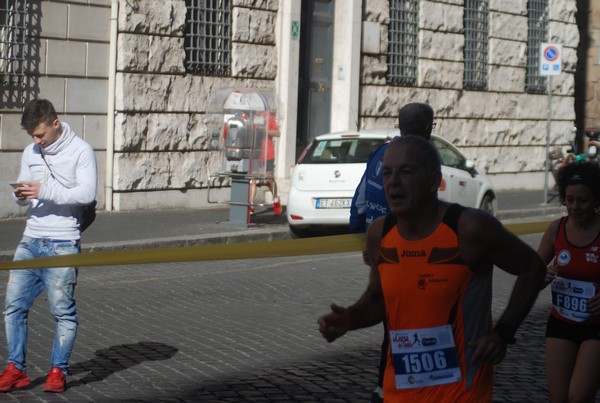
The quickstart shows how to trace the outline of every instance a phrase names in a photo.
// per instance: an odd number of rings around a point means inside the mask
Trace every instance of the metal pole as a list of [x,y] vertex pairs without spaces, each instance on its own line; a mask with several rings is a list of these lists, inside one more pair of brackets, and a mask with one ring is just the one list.
[[549,162],[549,155],[550,141],[551,131],[552,109],[552,76],[548,76],[547,85],[548,98],[547,117],[547,132],[546,136],[545,159],[544,186],[543,204],[548,204],[548,184]]

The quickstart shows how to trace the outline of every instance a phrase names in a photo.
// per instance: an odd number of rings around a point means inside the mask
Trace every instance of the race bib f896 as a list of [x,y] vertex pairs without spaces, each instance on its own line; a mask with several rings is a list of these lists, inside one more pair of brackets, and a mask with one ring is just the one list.
[[551,286],[552,294],[552,302],[557,312],[565,318],[577,322],[585,322],[591,315],[587,308],[587,303],[588,299],[594,296],[596,292],[595,285],[589,282],[573,280],[560,277],[556,277],[553,281]]
[[396,384],[396,389],[416,388],[458,382],[462,378],[452,330],[450,324],[431,328],[390,331],[390,339]]

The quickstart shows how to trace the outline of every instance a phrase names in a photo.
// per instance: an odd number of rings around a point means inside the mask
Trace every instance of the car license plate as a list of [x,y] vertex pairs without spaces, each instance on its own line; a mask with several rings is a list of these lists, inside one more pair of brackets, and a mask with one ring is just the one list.
[[316,199],[316,209],[341,208],[350,208],[351,202],[351,198],[325,198],[321,199]]

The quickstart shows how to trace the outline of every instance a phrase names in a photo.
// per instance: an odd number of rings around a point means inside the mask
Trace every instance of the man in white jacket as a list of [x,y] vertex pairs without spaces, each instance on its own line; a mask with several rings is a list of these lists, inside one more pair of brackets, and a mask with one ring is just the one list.
[[[26,227],[22,239],[15,252],[14,260],[24,260],[55,255],[76,254],[80,252],[80,224],[76,218],[84,205],[94,201],[97,187],[97,167],[93,148],[75,134],[68,124],[60,122],[52,103],[46,100],[39,99],[27,102],[21,121],[22,128],[32,137],[33,143],[26,147],[23,153],[18,181],[19,185],[14,188],[14,197],[19,205],[28,206]],[[42,291],[46,290],[50,310],[56,321],[55,337],[51,355],[50,370],[43,388],[47,392],[63,392],[66,387],[66,375],[69,358],[73,349],[78,325],[74,294],[77,277],[77,267],[60,267],[56,268],[12,270],[8,281],[5,304],[5,321],[8,350],[8,366],[0,375],[0,393],[29,386],[31,382],[26,373],[26,361],[28,326],[28,312],[35,299]]]

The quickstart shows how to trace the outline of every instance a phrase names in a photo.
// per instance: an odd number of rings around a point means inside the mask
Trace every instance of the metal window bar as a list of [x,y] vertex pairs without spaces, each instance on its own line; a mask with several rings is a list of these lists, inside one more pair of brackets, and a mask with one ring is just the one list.
[[418,22],[419,4],[418,0],[390,0],[390,17],[388,49],[388,66],[387,83],[393,85],[412,86],[416,85],[417,81],[418,45]]
[[186,30],[184,43],[186,56],[185,64],[187,72],[214,76],[230,76],[231,35],[231,5],[230,0],[186,0],[187,14]]
[[483,90],[487,89],[488,75],[488,23],[489,19],[488,0],[465,0],[464,11],[464,33],[465,37],[464,54],[464,70],[463,85],[465,89],[476,90]]
[[548,39],[548,0],[528,0],[527,4],[528,12],[528,31],[527,54],[527,65],[525,89],[526,93],[539,93],[541,94],[546,92],[546,77],[539,75],[539,60],[540,44]]
[[0,75],[3,85],[9,85],[22,83],[25,75],[26,50],[26,37],[28,0],[0,0]]

